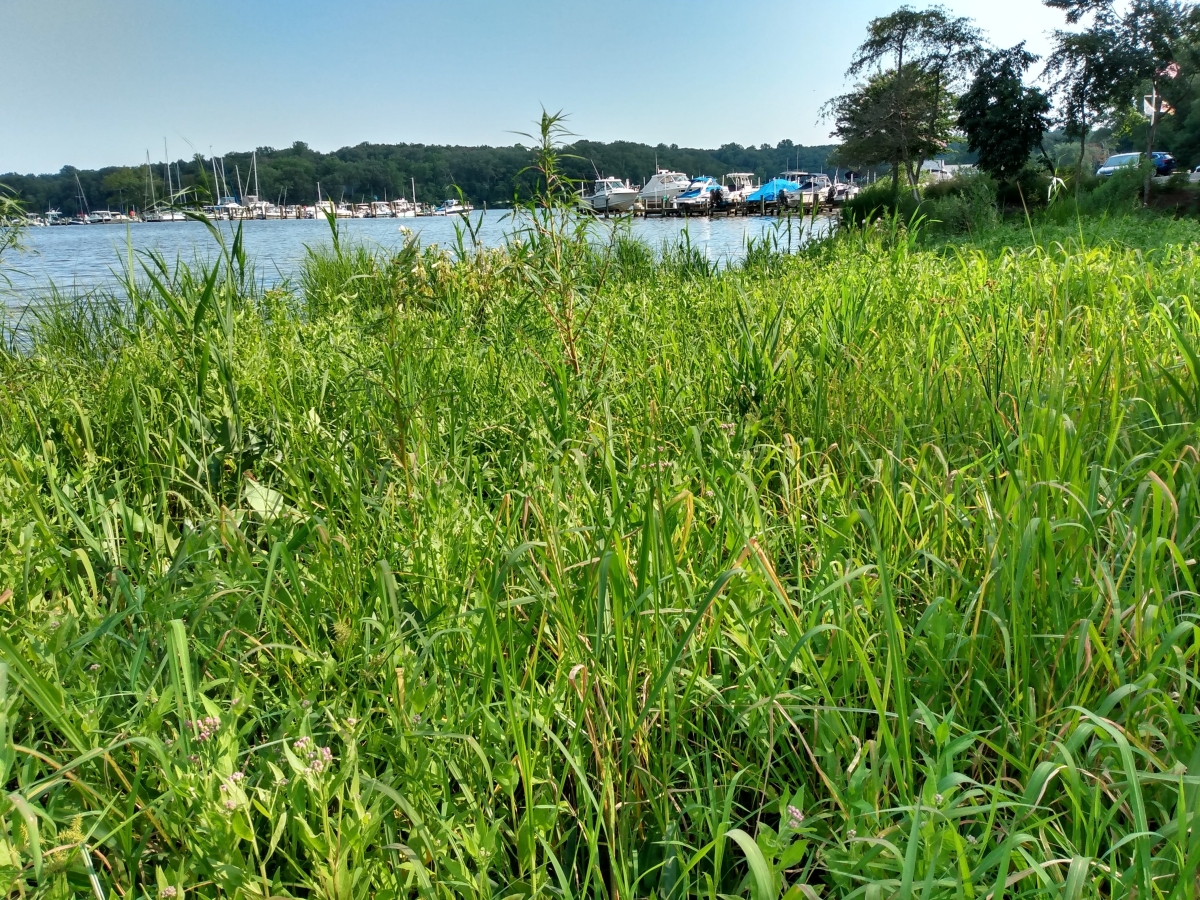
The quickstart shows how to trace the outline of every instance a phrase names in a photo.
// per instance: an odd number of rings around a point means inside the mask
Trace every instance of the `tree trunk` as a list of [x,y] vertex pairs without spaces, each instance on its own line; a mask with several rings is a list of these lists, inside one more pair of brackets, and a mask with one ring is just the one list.
[[1080,196],[1083,168],[1083,164],[1086,150],[1086,139],[1088,132],[1088,127],[1084,118],[1081,123],[1081,135],[1079,155],[1077,165],[1076,188],[1075,192],[1077,204]]
[[918,187],[919,173],[915,174],[914,173],[911,161],[906,161],[906,167],[912,193],[913,199],[920,203],[920,195]]
[[[1158,118],[1159,96],[1157,92],[1157,83],[1152,81],[1152,107],[1147,138],[1146,162],[1153,167],[1152,153]],[[1143,192],[1143,206],[1149,206],[1150,200],[1151,183],[1154,173],[1153,168],[1147,168],[1144,181]]]

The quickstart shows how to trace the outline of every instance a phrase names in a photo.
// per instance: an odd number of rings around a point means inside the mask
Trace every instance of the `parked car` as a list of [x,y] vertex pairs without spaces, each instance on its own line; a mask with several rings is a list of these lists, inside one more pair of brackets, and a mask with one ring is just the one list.
[[1155,166],[1157,175],[1162,176],[1168,176],[1174,173],[1177,164],[1175,159],[1171,154],[1161,151],[1156,151],[1151,154],[1151,159]]
[[[1100,177],[1107,177],[1124,168],[1137,168],[1142,164],[1143,155],[1140,151],[1111,155],[1097,170],[1096,175]],[[1176,161],[1172,155],[1163,151],[1155,151],[1149,155],[1158,176],[1167,176],[1173,173],[1176,167]]]
[[1096,175],[1100,177],[1109,177],[1119,170],[1125,168],[1135,168],[1140,165],[1142,154],[1137,152],[1112,155],[1097,169]]

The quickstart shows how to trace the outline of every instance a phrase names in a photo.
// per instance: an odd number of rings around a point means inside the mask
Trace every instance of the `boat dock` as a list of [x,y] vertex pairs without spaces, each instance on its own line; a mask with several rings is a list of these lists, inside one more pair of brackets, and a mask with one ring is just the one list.
[[736,201],[723,204],[713,203],[698,206],[680,207],[669,201],[638,201],[627,214],[640,218],[716,218],[762,216],[774,216],[779,217],[820,214],[838,208],[841,204],[837,202],[819,201],[816,211],[810,202],[802,207],[791,206],[774,201],[762,201],[755,203]]

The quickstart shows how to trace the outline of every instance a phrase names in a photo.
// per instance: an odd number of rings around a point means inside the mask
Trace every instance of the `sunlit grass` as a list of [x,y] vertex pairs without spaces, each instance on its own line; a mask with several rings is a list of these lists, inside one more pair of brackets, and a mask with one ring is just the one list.
[[461,251],[459,260],[410,244],[392,257],[343,245],[310,259],[298,291],[258,291],[235,239],[211,267],[171,267],[149,258],[111,302],[48,307],[22,352],[0,356],[0,785],[0,881],[12,896],[103,896],[560,897],[1193,897],[1200,860],[1196,560],[1200,526],[1196,298],[1200,259],[1188,244],[1144,251],[1108,242],[923,249],[899,228],[845,233],[793,257],[756,246],[744,268],[715,271],[685,246],[662,259],[624,239],[585,243],[550,224],[507,251]]

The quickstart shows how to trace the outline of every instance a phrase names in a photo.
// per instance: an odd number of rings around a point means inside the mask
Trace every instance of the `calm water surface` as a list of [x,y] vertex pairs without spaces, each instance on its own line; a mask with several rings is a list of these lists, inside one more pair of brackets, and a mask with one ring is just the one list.
[[[207,260],[214,253],[214,241],[202,223],[189,222],[78,226],[30,229],[25,236],[26,251],[5,256],[9,286],[0,281],[0,290],[10,314],[49,292],[50,284],[67,293],[84,291],[112,284],[125,265],[130,245],[134,251],[159,251],[169,262]],[[830,226],[830,219],[781,221],[772,218],[747,218],[637,219],[628,224],[632,234],[656,249],[686,239],[712,260],[725,263],[738,261],[744,254],[747,241],[774,232],[782,247],[801,245],[811,232],[822,233]],[[268,286],[297,280],[307,249],[331,245],[331,233],[326,221],[265,220],[244,222],[244,242],[257,278]],[[455,245],[455,217],[425,217],[413,219],[346,219],[338,222],[344,241],[352,241],[393,251],[402,245],[401,225],[420,235],[423,244]],[[483,213],[479,237],[488,246],[500,245],[514,225],[506,212],[490,211]],[[220,223],[227,235],[231,233],[230,223]]]

